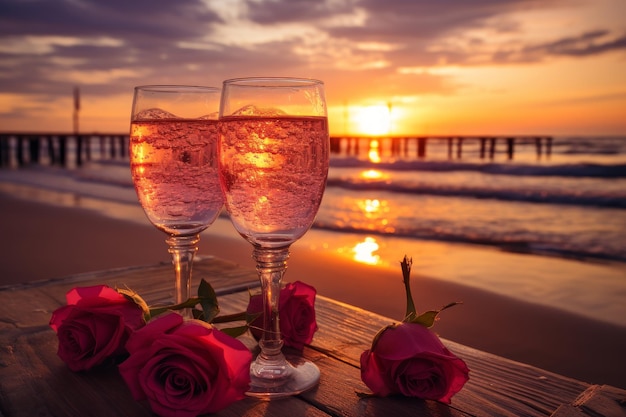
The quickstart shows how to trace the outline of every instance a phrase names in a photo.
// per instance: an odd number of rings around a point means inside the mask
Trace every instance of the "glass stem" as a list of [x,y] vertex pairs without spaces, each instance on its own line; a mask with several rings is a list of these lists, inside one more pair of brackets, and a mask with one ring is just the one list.
[[263,306],[263,334],[259,343],[261,352],[251,366],[251,374],[261,379],[274,380],[289,377],[289,366],[281,350],[283,343],[280,331],[279,316],[279,298],[282,280],[289,254],[289,247],[279,248],[269,248],[255,247],[253,253],[262,286]]
[[[172,256],[172,260],[175,270],[175,303],[178,304],[184,302],[190,297],[191,289],[191,279],[192,267],[194,256],[198,249],[197,244],[199,241],[199,235],[194,235],[190,236],[170,236],[166,241],[169,246],[169,251]],[[183,317],[192,318],[191,309],[187,308],[181,311]]]

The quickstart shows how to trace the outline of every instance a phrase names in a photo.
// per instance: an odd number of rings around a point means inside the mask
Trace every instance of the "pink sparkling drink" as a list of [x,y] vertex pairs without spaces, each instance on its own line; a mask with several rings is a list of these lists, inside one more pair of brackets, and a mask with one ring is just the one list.
[[218,215],[223,205],[223,196],[219,185],[217,151],[217,120],[189,119],[167,119],[145,120],[138,119],[131,122],[130,149],[130,164],[132,177],[140,203],[149,219],[157,228],[171,235],[195,235],[208,227]]
[[327,176],[329,155],[327,118],[314,116],[301,117],[291,116],[251,117],[241,116],[227,116],[220,119],[220,148],[221,182],[226,198],[225,202],[235,227],[242,236],[253,243],[268,247],[284,247],[294,242],[307,232],[312,224],[321,202]]

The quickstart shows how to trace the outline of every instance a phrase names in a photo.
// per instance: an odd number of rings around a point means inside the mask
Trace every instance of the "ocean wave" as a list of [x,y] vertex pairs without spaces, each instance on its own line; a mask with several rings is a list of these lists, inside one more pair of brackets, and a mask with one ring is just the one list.
[[586,163],[558,164],[553,165],[492,163],[478,163],[458,161],[397,160],[392,162],[384,162],[376,163],[353,157],[344,157],[342,158],[331,158],[330,166],[338,168],[357,168],[387,170],[393,171],[440,172],[468,171],[496,175],[525,176],[550,176],[584,178],[626,178],[626,164],[608,164]]
[[313,228],[336,232],[369,235],[385,237],[415,239],[490,246],[507,252],[524,253],[572,259],[626,262],[626,253],[621,246],[613,247],[589,245],[584,242],[568,242],[558,241],[550,242],[540,239],[534,240],[530,238],[513,238],[501,235],[479,235],[471,233],[456,233],[449,231],[443,231],[438,228],[423,227],[413,230],[404,230],[396,229],[392,232],[367,228],[365,229],[348,225],[340,225],[318,219],[314,223]]
[[[587,190],[564,188],[559,190],[527,187],[486,187],[448,184],[435,184],[381,180],[371,180],[365,181],[351,177],[334,178],[330,177],[327,182],[327,187],[332,187],[356,191],[385,191],[413,195],[427,195],[500,200],[504,201],[575,205],[591,207],[626,208],[626,191],[617,194],[604,190]],[[78,181],[96,183],[127,188],[133,187],[127,163],[99,163],[90,165],[82,169],[64,172]],[[529,176],[520,172],[519,176]],[[381,168],[381,164],[377,164],[376,168]],[[414,165],[410,161],[407,165]],[[398,163],[391,164],[397,167]]]
[[626,208],[626,192],[622,195],[614,195],[610,193],[601,191],[596,192],[564,189],[560,190],[552,190],[548,192],[544,189],[520,188],[516,189],[469,187],[449,185],[437,185],[412,183],[408,184],[385,181],[361,181],[343,178],[329,178],[326,186],[356,191],[384,191],[414,195],[427,195],[501,200],[505,201],[573,205],[596,207],[619,208]]

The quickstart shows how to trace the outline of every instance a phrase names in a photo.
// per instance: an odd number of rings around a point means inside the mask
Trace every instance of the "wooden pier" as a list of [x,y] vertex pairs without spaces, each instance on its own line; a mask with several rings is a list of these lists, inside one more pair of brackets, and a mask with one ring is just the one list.
[[[494,159],[497,153],[504,153],[509,160],[513,160],[517,147],[534,147],[537,159],[544,157],[549,158],[552,151],[553,138],[549,136],[417,136],[395,137],[360,137],[334,136],[330,139],[331,153],[349,156],[358,156],[375,148],[381,156],[402,157],[424,159],[429,155],[428,146],[443,145],[448,159],[463,159],[464,152],[476,155],[481,159]],[[46,164],[67,167],[76,167],[92,160],[115,159],[127,159],[129,134],[111,133],[86,133],[77,135],[65,133],[0,133],[0,167],[18,167],[30,164]]]
[[75,167],[92,160],[115,159],[127,159],[129,134],[109,133],[88,133],[82,134],[52,133],[0,133],[0,167],[19,167],[29,164],[43,164],[56,165],[64,167]]
[[549,136],[451,136],[439,135],[435,136],[378,137],[359,137],[337,136],[331,137],[331,153],[340,154],[351,156],[356,156],[362,153],[364,148],[368,151],[374,148],[393,157],[415,157],[419,159],[426,159],[428,146],[434,142],[442,143],[446,146],[448,159],[462,159],[464,150],[471,149],[477,152],[481,159],[494,159],[497,152],[497,143],[504,144],[504,152],[509,160],[514,159],[516,146],[533,146],[538,158],[551,156],[553,138]]

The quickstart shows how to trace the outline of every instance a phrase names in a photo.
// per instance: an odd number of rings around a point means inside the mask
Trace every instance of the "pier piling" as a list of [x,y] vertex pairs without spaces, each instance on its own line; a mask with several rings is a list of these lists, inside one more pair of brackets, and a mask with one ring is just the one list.
[[[551,155],[552,137],[546,136],[491,136],[485,135],[477,136],[449,135],[431,136],[380,137],[331,137],[331,153],[357,156],[361,154],[359,146],[361,141],[370,143],[367,149],[371,148],[371,141],[376,140],[381,151],[388,150],[391,157],[410,157],[412,151],[419,160],[426,157],[428,144],[432,142],[443,142],[447,144],[447,156],[450,160],[464,158],[464,148],[469,148],[469,154],[478,154],[480,159],[494,159],[496,155],[497,142],[504,142],[506,158],[510,160],[514,159],[517,146],[532,146],[534,140],[535,151],[538,158]],[[478,150],[472,151],[472,146],[478,146]]]
[[28,164],[42,164],[57,165],[68,168],[81,165],[87,161],[126,158],[127,156],[128,135],[118,134],[83,134],[79,135],[63,133],[24,133],[0,132],[0,168],[22,167]]
[[[330,138],[330,153],[357,156],[369,152],[373,140],[377,142],[377,153],[383,156],[388,153],[393,158],[399,157],[425,159],[428,153],[428,146],[433,143],[440,143],[449,160],[469,158],[476,154],[481,159],[488,158],[492,160],[497,156],[496,150],[497,142],[504,142],[506,146],[505,153],[508,160],[513,160],[518,147],[523,148],[533,146],[537,158],[550,157],[552,150],[553,138],[549,136],[493,136],[483,135],[477,136],[447,135],[424,136],[372,137],[343,136]],[[0,132],[0,167],[19,167],[28,164],[50,164],[69,168],[83,165],[87,160],[127,159],[128,134],[90,134],[46,133],[22,133]]]

